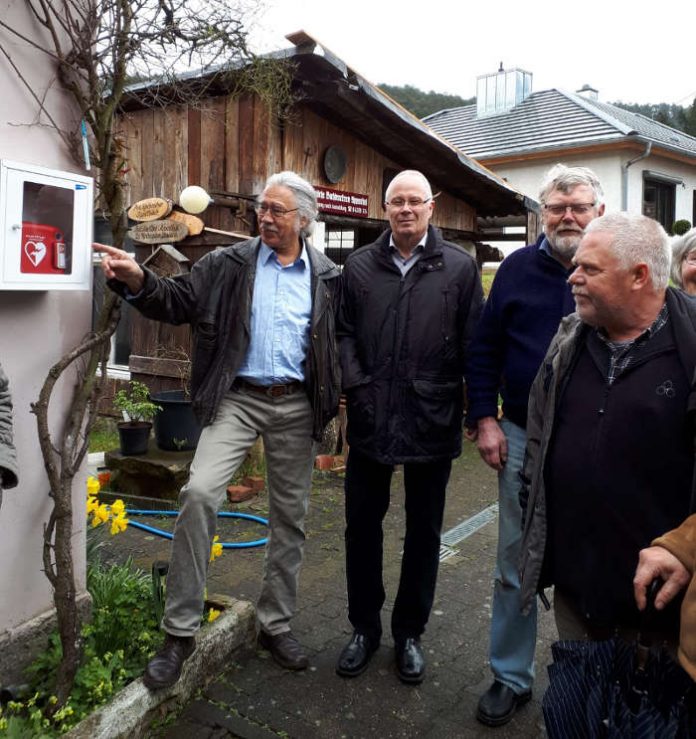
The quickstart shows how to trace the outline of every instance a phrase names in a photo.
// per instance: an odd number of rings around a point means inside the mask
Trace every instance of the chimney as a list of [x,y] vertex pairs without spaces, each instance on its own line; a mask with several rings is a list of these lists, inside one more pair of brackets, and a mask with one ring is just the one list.
[[498,72],[477,77],[477,116],[481,117],[495,115],[507,112],[524,100],[532,92],[532,74],[523,70],[515,68],[506,71],[501,60]]
[[598,100],[598,90],[592,87],[588,84],[584,84],[580,89],[576,91],[576,94],[588,99],[594,100]]

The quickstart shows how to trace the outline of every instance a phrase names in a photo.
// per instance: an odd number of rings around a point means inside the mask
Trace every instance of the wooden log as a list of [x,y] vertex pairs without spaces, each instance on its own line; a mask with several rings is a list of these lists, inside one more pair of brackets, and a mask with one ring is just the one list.
[[187,227],[189,236],[193,236],[201,234],[204,227],[204,223],[202,219],[194,215],[177,211],[173,211],[167,216],[168,220],[176,221],[185,224]]

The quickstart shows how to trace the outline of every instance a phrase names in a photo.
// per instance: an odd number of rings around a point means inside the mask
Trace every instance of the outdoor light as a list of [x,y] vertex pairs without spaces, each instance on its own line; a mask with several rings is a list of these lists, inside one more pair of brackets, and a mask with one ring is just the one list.
[[179,203],[182,208],[189,213],[194,214],[202,213],[210,204],[214,202],[205,189],[196,185],[192,185],[185,188],[181,193],[179,199]]

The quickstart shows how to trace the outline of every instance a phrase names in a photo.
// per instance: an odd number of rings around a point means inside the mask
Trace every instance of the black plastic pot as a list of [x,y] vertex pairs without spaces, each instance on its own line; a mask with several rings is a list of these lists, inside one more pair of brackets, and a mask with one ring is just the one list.
[[198,423],[193,412],[190,400],[182,390],[169,390],[155,393],[150,395],[151,400],[162,408],[156,415],[154,419],[155,438],[158,448],[169,451],[175,451],[192,450],[196,448],[201,432],[201,428]]
[[151,422],[138,421],[140,422],[122,422],[117,424],[120,440],[120,450],[122,455],[127,456],[134,456],[146,454],[148,450],[148,445],[152,424]]

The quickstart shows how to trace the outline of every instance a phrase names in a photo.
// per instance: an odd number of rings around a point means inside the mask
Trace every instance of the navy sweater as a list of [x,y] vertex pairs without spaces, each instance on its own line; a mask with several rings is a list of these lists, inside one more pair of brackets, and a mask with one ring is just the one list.
[[575,305],[567,279],[570,272],[558,261],[539,249],[544,238],[542,234],[536,243],[513,252],[502,262],[498,270],[469,350],[466,375],[468,398],[467,425],[473,427],[480,418],[497,415],[498,394],[502,395],[504,415],[519,426],[526,428],[528,396],[535,376],[562,317],[574,311]]

